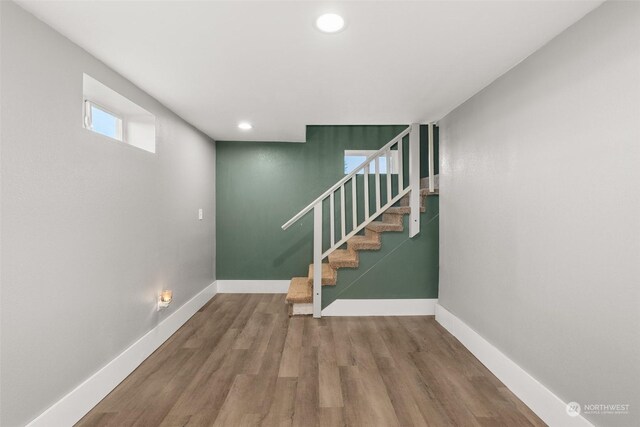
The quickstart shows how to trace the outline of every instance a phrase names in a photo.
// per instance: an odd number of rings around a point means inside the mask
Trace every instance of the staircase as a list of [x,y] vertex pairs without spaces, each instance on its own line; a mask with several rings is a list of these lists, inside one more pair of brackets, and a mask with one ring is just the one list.
[[[290,304],[290,315],[305,315],[312,314],[316,317],[321,317],[321,294],[323,286],[336,286],[339,268],[358,268],[360,251],[380,250],[381,246],[381,232],[403,232],[403,215],[409,215],[409,238],[418,235],[420,228],[420,212],[425,212],[425,198],[436,194],[433,160],[433,125],[429,125],[429,178],[420,179],[420,156],[419,125],[415,124],[408,127],[375,153],[282,226],[285,230],[313,209],[314,215],[314,256],[306,277],[293,277],[285,300]],[[323,217],[327,209],[329,213],[328,218]],[[330,232],[327,240],[325,230]],[[349,200],[352,206],[346,205]],[[323,229],[328,225],[328,230]]]

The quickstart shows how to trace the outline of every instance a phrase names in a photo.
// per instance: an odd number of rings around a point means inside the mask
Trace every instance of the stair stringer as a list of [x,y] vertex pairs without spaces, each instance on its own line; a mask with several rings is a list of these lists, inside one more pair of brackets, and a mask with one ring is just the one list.
[[[322,285],[323,295],[328,284],[332,288],[337,282],[338,270],[348,271],[355,269],[361,271],[359,262],[360,252],[379,252],[382,245],[382,234],[404,234],[408,240],[408,221],[410,210],[406,210],[409,200],[409,194],[407,194],[391,207],[371,218],[372,222],[362,228],[366,236],[370,233],[378,237],[381,245],[375,248],[366,248],[354,249],[348,244],[362,235],[357,235],[351,238],[343,245],[344,249],[337,249],[328,256],[327,263],[323,263]],[[313,300],[313,281],[311,273],[312,266],[311,264],[308,277],[294,277],[291,282],[286,300],[291,304],[290,314],[295,315],[296,309],[301,303],[306,304]],[[431,193],[425,188],[420,188],[420,212],[427,211],[427,198],[437,198],[439,192]],[[294,282],[299,284],[307,278],[307,288],[302,298],[300,298],[301,286],[294,286]],[[325,277],[324,268],[331,271],[330,277]],[[425,185],[426,181],[421,181],[421,185]],[[402,214],[393,210],[402,210]],[[322,308],[327,306],[321,303]],[[417,239],[415,235],[411,240]],[[379,218],[382,221],[374,221]]]
[[[413,238],[408,238],[408,215],[403,215],[404,230],[400,232],[389,232],[381,233],[381,248],[377,251],[359,251],[359,266],[354,269],[340,269],[335,286],[323,287],[322,304],[323,309],[337,299],[357,299],[438,298],[438,254],[439,246],[438,233],[439,197],[426,197],[426,212],[421,214],[421,232]],[[406,268],[400,268],[404,264]]]

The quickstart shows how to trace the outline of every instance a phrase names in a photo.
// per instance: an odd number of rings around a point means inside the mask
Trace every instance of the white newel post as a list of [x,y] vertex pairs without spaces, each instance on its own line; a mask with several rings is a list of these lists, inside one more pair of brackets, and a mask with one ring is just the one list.
[[313,244],[313,263],[314,267],[313,280],[313,318],[320,318],[321,316],[322,269],[322,200],[314,205],[314,221]]
[[409,136],[409,173],[410,199],[410,204],[411,211],[409,221],[409,237],[413,237],[419,233],[420,229],[420,129],[419,124],[412,124]]
[[434,155],[434,126],[432,122],[428,126],[428,172],[429,173],[428,184],[429,192],[433,193],[435,189],[435,178],[434,174],[435,170],[434,163],[435,162]]

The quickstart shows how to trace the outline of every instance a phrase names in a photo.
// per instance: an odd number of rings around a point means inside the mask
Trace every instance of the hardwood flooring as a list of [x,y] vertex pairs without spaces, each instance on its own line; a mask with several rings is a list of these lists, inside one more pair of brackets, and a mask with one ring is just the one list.
[[98,426],[328,426],[543,426],[543,422],[517,398],[432,317],[392,317],[334,318],[288,317],[283,294],[218,294],[76,425],[81,427]]

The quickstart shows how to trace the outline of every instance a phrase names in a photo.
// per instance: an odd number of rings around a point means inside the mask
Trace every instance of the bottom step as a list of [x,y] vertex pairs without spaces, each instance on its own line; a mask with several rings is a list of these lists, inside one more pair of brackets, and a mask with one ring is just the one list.
[[312,290],[312,286],[310,285],[307,277],[295,277],[291,280],[286,298],[286,302],[294,304],[304,304],[309,303],[310,305],[313,301]]
[[290,315],[293,316],[309,315],[313,315],[313,304],[311,303],[295,303],[290,305]]

